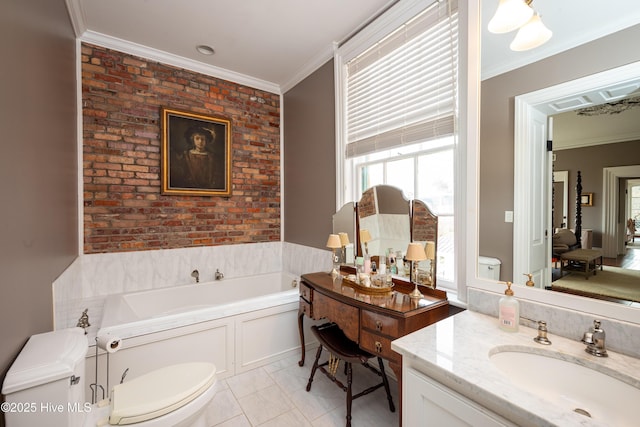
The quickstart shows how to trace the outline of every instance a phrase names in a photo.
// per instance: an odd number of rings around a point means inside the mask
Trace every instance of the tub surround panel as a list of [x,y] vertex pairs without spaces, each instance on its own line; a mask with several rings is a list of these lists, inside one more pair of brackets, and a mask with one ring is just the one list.
[[95,336],[102,317],[103,306],[107,296],[113,294],[162,288],[196,283],[190,272],[197,268],[202,283],[214,281],[216,268],[228,278],[250,276],[285,271],[297,276],[312,271],[330,270],[330,256],[328,251],[284,242],[263,243],[215,246],[147,251],[98,254],[86,254],[76,259],[72,264],[53,284],[54,318],[54,329],[74,327],[83,310],[88,307],[91,326],[88,330],[90,336]]
[[331,259],[331,253],[330,251],[292,243],[283,242],[283,255],[282,259],[284,271],[300,276],[305,273],[321,271],[331,271],[332,266]]
[[[606,345],[608,349],[640,359],[640,327],[618,320],[563,308],[520,299],[520,307],[521,324],[529,326],[530,322],[524,318],[546,321],[548,330],[550,334],[564,337],[573,340],[578,341],[582,338],[582,334],[592,326],[595,318],[602,320],[602,326],[606,333]],[[497,318],[498,314],[498,302],[501,295],[469,287],[468,294],[468,309]]]
[[533,354],[549,351],[562,353],[560,357],[589,366],[599,365],[618,372],[630,379],[636,387],[640,386],[640,360],[609,351],[611,356],[603,359],[592,356],[584,351],[585,345],[576,340],[567,339],[550,332],[551,346],[542,346],[532,341],[538,332],[534,329],[522,326],[517,334],[499,330],[497,318],[468,310],[394,341],[391,347],[403,355],[405,363],[459,393],[517,424],[523,426],[593,426],[602,424],[571,411],[561,409],[538,397],[515,386],[490,360],[490,354],[493,349],[503,346],[528,347]]

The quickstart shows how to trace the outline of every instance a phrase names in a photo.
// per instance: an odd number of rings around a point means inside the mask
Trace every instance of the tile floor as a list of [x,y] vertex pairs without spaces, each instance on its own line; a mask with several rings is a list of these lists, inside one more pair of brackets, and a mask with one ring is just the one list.
[[[259,368],[216,382],[217,392],[207,412],[207,422],[212,427],[289,427],[301,427],[306,426],[323,427],[344,426],[346,422],[346,393],[342,391],[323,374],[317,370],[310,393],[305,389],[316,352],[315,348],[307,353],[305,366],[298,367],[299,356],[293,356]],[[352,412],[352,426],[381,427],[399,426],[398,413],[399,409],[398,390],[397,382],[389,378],[392,394],[397,412],[390,412],[384,388],[380,388],[371,393],[353,401]],[[378,377],[363,367],[353,365],[353,388],[354,394],[378,382]],[[327,352],[323,351],[321,361],[326,360]],[[343,372],[342,362],[338,371]]]

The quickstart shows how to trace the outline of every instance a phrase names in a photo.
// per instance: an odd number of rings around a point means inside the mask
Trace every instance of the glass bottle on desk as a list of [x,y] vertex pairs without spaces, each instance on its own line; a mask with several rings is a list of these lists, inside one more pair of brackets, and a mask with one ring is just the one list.
[[396,260],[394,255],[390,253],[388,258],[389,270],[390,274],[397,274],[398,272],[397,266],[396,264]]

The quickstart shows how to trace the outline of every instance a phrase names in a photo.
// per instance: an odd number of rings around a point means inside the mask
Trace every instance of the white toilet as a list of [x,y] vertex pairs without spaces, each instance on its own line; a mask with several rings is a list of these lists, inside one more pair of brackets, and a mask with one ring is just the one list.
[[500,280],[501,262],[499,259],[493,257],[479,256],[478,259],[478,277],[497,281]]
[[187,363],[168,366],[117,385],[110,391],[110,399],[94,405],[85,403],[85,358],[88,348],[88,341],[81,328],[72,328],[35,335],[31,337],[7,373],[2,388],[6,403],[5,419],[7,427],[22,427],[45,426],[78,427],[118,425],[131,425],[142,427],[206,426],[204,417],[206,406],[213,400],[216,368],[212,363]]

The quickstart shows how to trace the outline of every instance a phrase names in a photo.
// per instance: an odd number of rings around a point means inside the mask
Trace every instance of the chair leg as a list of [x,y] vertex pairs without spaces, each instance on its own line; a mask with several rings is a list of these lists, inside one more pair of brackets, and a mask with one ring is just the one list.
[[391,412],[395,412],[395,408],[391,394],[388,379],[386,375],[382,359],[379,357],[377,357],[382,378],[384,386],[387,396],[389,403],[389,408]]
[[309,392],[311,388],[311,386],[314,376],[319,364],[319,360],[322,352],[322,345],[319,345],[314,363],[312,367],[311,373],[306,387],[306,391]]
[[346,421],[346,427],[351,427],[351,423],[352,415],[351,417],[352,401],[352,364],[345,362],[345,366],[347,371],[347,387],[346,394],[347,392],[346,401],[347,408]]

